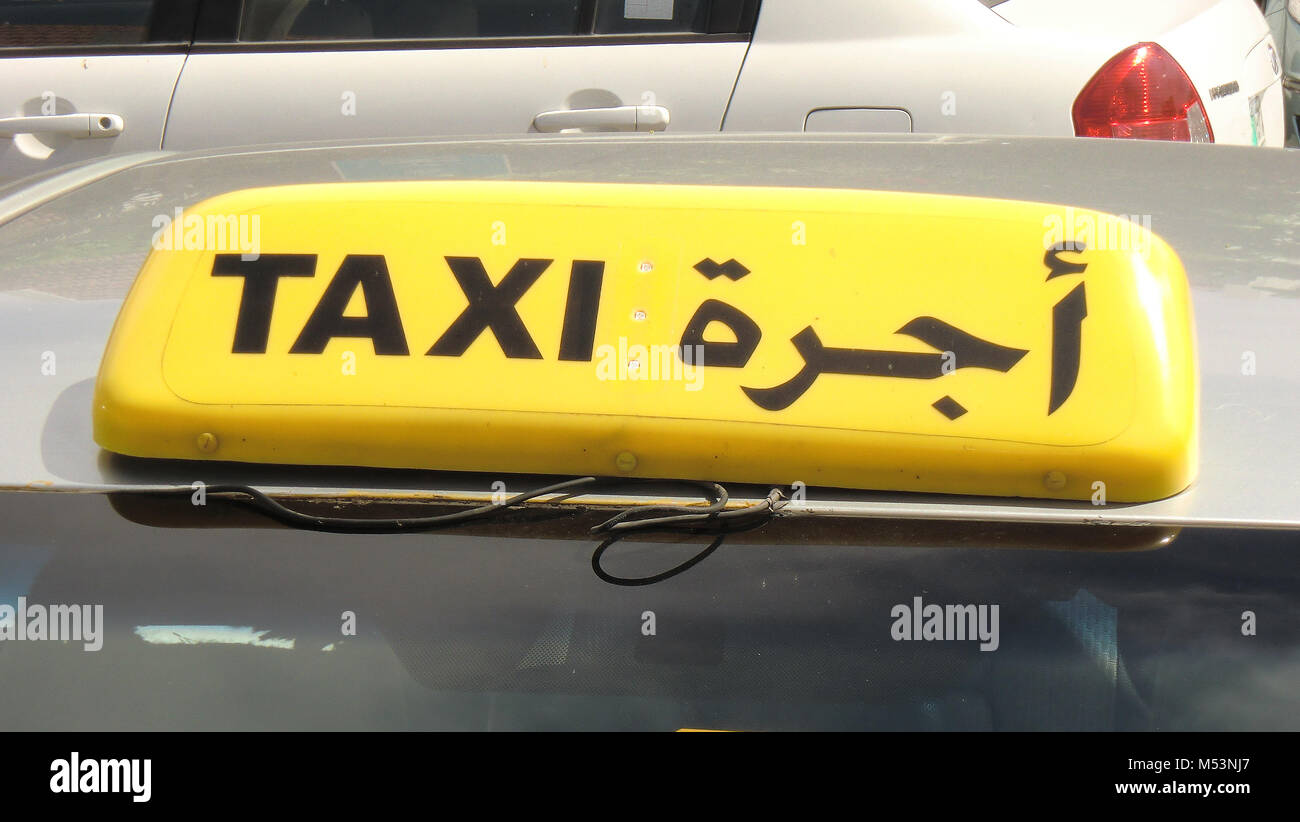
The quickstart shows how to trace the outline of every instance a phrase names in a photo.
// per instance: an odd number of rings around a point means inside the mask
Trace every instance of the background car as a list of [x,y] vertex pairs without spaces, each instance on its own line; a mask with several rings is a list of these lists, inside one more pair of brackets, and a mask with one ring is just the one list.
[[1291,146],[1300,146],[1300,2],[1296,0],[1257,0],[1269,23],[1273,38],[1280,55],[1283,74],[1282,83],[1283,87],[1287,142]]
[[1261,145],[1282,145],[1282,95],[1273,39],[1252,0],[823,0],[815,4],[782,0],[241,0],[0,0],[0,179],[114,152],[198,148],[308,140],[571,131],[819,131],[1128,137]]

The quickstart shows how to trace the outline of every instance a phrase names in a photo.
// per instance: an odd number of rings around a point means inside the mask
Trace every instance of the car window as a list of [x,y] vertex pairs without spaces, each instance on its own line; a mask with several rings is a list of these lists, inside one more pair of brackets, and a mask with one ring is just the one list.
[[148,41],[151,21],[155,14],[156,0],[0,0],[0,47],[30,47],[88,45],[137,44]]
[[285,41],[308,40],[457,38],[557,36],[578,34],[582,28],[581,0],[377,0],[249,0],[245,3],[238,38],[244,41]]
[[565,36],[596,34],[633,34],[746,33],[752,31],[758,0],[506,0],[245,0],[239,28],[239,40],[251,42],[356,39],[412,39]]
[[709,3],[702,0],[599,0],[595,23],[597,33],[707,32]]
[[[1300,656],[1300,590],[1295,531],[1188,528],[1160,547],[1134,543],[1144,527],[879,521],[845,528],[775,523],[732,537],[690,569],[651,585],[630,584],[698,555],[709,539],[670,537],[609,546],[593,569],[594,540],[544,536],[570,515],[556,512],[458,533],[332,534],[286,529],[214,494],[196,506],[184,495],[0,493],[0,606],[43,609],[59,603],[100,606],[94,633],[73,641],[8,643],[0,661],[7,697],[0,705],[2,728],[440,729],[1037,730],[1218,730],[1298,727],[1300,692],[1288,686]],[[377,500],[357,514],[332,502],[302,505],[313,514],[369,516],[404,514]],[[933,635],[915,626],[936,606],[950,623]],[[76,681],[96,698],[69,700],[58,682]],[[1267,628],[1254,637],[1243,611]]]
[[598,34],[649,34],[672,33],[746,34],[752,32],[758,9],[758,0],[596,0],[594,30]]

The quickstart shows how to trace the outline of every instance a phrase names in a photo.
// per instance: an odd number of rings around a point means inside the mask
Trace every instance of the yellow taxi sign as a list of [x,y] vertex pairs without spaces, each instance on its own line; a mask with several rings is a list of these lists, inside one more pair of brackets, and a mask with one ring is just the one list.
[[[244,190],[204,201],[163,229],[118,317],[96,382],[95,441],[110,451],[142,457],[524,473],[615,475],[1069,499],[1150,500],[1172,495],[1189,485],[1196,469],[1196,369],[1186,277],[1174,251],[1144,228],[1128,223],[1123,244],[1106,235],[1052,240],[1065,209],[1044,204],[904,193],[783,188],[495,182],[327,183]],[[1070,219],[1115,227],[1111,216],[1070,208]]]

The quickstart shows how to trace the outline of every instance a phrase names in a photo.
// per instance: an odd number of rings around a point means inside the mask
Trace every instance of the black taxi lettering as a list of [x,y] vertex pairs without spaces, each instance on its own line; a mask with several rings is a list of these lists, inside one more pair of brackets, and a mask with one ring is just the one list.
[[[376,355],[408,355],[409,351],[385,259],[379,255],[348,255],[343,261],[290,350],[291,354],[321,354],[333,337],[370,338]],[[344,312],[359,287],[362,292],[367,312],[365,316],[345,316]]]
[[[371,339],[376,355],[409,355],[409,350],[385,258],[381,255],[347,255],[288,352],[294,354],[321,354],[333,337]],[[446,257],[447,263],[469,304],[426,354],[433,356],[460,356],[485,331],[490,329],[508,358],[541,359],[541,354],[514,306],[554,261],[546,259],[520,259],[499,283],[493,286],[479,257]],[[317,254],[263,254],[249,261],[238,254],[216,254],[211,276],[244,278],[231,352],[238,354],[265,354],[279,277],[315,277]],[[603,261],[577,261],[573,263],[561,342],[560,360],[591,361],[604,265]],[[365,316],[345,316],[345,310],[359,287],[367,307]]]
[[597,320],[604,272],[604,262],[579,260],[573,262],[563,321],[559,359],[565,361],[592,361]]
[[[917,316],[895,331],[932,347],[933,353],[827,347],[810,325],[790,339],[805,364],[787,382],[768,388],[740,387],[745,396],[761,409],[780,412],[800,400],[822,374],[932,380],[962,368],[978,368],[1007,373],[1030,352],[983,339],[932,316]],[[382,255],[349,255],[344,259],[289,352],[296,354],[320,354],[334,337],[369,338],[377,355],[409,355],[409,351],[386,262]],[[493,285],[480,257],[444,257],[468,304],[427,352],[428,356],[459,357],[486,331],[491,331],[506,358],[535,360],[544,358],[515,307],[554,261],[550,259],[519,258],[497,285]],[[264,254],[252,261],[238,254],[217,254],[211,275],[244,277],[231,353],[265,354],[279,277],[314,277],[317,257],[309,254]],[[679,353],[686,362],[686,351],[703,351],[697,364],[709,367],[745,368],[763,338],[759,325],[741,310],[719,299],[705,299],[695,312],[681,335]],[[588,362],[592,360],[605,263],[597,260],[574,260],[571,265],[558,357],[560,361]],[[1048,416],[1060,408],[1072,394],[1079,374],[1083,321],[1087,316],[1085,285],[1082,281],[1053,306],[1051,376]],[[1084,244],[1072,243],[1046,251],[1047,282],[1061,276],[1083,275],[1089,264],[1061,259],[1061,253],[1086,251]],[[736,281],[751,271],[733,258],[721,265],[706,257],[694,268],[710,280],[722,277]],[[968,411],[947,395],[932,406],[950,420],[956,420]],[[734,342],[707,341],[704,333],[713,322],[726,326],[736,338]],[[363,292],[366,316],[346,316],[344,312],[358,288]]]
[[[683,333],[679,347],[679,355],[685,363],[693,361],[712,366],[741,368],[745,366],[761,341],[761,331],[756,322],[737,308],[716,299],[710,299],[703,302],[692,317]],[[707,341],[704,337],[705,329],[714,322],[726,325],[736,337],[735,342]],[[701,352],[698,356],[693,355],[687,352]],[[693,360],[687,358],[696,356]]]
[[[1082,323],[1087,315],[1085,284],[1079,283],[1053,307],[1052,326],[1052,360],[1048,415],[1055,413],[1071,395],[1076,385],[1079,370],[1082,344]],[[1060,259],[1059,255],[1062,251],[1083,252],[1087,248],[1083,243],[1071,242],[1060,248],[1048,249],[1043,262],[1049,268],[1048,281],[1060,276],[1084,273],[1088,266],[1087,262],[1073,263]]]
[[723,263],[719,263],[711,258],[706,257],[693,266],[696,271],[704,275],[707,279],[712,280],[720,276],[724,276],[733,281],[738,281],[750,273],[749,269],[734,258],[729,259]]
[[774,412],[789,407],[807,391],[822,373],[832,374],[919,379],[934,379],[944,375],[945,352],[953,352],[953,369],[973,367],[1007,372],[1027,354],[1028,350],[1006,347],[971,335],[933,317],[918,317],[908,322],[896,332],[919,340],[936,349],[936,353],[869,350],[825,347],[811,326],[804,328],[791,340],[806,364],[794,377],[781,385],[765,389],[741,388],[756,405]]
[[262,354],[266,352],[273,308],[279,277],[314,277],[317,257],[311,254],[263,254],[256,259],[246,260],[239,254],[217,254],[211,275],[220,277],[237,276],[245,278],[237,317],[232,353]]
[[426,353],[435,356],[461,356],[482,333],[490,328],[507,358],[542,359],[542,355],[523,323],[515,307],[518,301],[549,267],[553,260],[541,259],[519,259],[498,285],[493,286],[482,261],[475,257],[445,257],[447,263],[470,304]]
[[1044,255],[1044,264],[1049,270],[1047,280],[1051,280],[1059,276],[1084,273],[1088,264],[1080,262],[1071,262],[1060,259],[1060,254],[1066,252],[1082,252],[1086,250],[1086,245],[1080,242],[1072,241],[1049,248]]

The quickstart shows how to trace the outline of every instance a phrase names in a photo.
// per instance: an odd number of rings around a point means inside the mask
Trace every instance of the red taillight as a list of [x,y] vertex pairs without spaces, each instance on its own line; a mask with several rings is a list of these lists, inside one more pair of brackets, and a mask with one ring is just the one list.
[[1075,132],[1077,136],[1165,140],[1192,142],[1213,142],[1213,134],[1201,100],[1193,84],[1176,60],[1156,43],[1141,43],[1122,52],[1105,64],[1087,84],[1076,100],[1073,109]]

